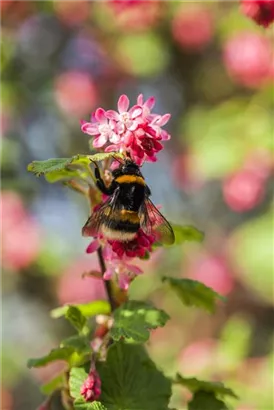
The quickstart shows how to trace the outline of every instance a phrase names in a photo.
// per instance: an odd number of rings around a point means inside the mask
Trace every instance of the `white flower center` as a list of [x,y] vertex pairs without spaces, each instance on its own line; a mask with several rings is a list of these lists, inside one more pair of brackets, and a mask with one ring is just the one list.
[[127,112],[123,112],[125,113],[121,113],[120,116],[121,121],[125,123],[131,119],[130,116],[131,115]]
[[109,125],[107,124],[102,124],[100,125],[99,125],[98,129],[101,135],[102,134],[104,135],[107,134],[111,131]]

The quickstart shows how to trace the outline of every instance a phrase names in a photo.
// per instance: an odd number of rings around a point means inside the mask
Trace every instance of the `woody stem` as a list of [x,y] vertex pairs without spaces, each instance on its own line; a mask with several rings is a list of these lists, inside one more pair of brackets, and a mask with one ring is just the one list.
[[[114,299],[111,286],[111,282],[103,279],[105,288],[107,294],[111,309],[111,311],[114,311],[116,307],[116,303]],[[106,267],[102,251],[102,250],[101,246],[97,251],[99,262],[102,274],[102,277],[106,270]]]

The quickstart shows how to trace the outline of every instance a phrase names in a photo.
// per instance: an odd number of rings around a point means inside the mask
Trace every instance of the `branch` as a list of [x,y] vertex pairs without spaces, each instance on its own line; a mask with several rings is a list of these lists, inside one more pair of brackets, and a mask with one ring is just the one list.
[[[112,293],[111,282],[106,280],[103,280],[105,288],[107,294],[111,309],[111,311],[114,311],[116,307],[116,303],[115,301]],[[102,277],[106,270],[106,267],[105,262],[103,257],[102,248],[100,247],[97,251],[98,256],[99,260],[100,267],[101,269]]]

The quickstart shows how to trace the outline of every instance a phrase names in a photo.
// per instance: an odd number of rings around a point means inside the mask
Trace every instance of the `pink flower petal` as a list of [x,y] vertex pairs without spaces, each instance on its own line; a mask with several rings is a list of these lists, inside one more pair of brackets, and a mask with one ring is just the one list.
[[163,145],[159,142],[156,140],[154,140],[154,148],[153,146],[154,151],[158,152],[159,151],[163,149]]
[[113,110],[109,110],[105,112],[107,113],[105,114],[108,119],[112,120],[119,121],[119,114],[115,111]]
[[139,125],[140,124],[136,121],[129,121],[126,125],[128,130],[131,131],[135,131]]
[[103,134],[101,134],[101,135],[93,140],[93,147],[96,148],[101,148],[107,141],[107,136]]
[[88,253],[89,254],[94,252],[99,249],[100,245],[99,241],[97,240],[95,240],[91,242],[86,249],[86,253]]
[[144,106],[148,108],[149,108],[150,111],[154,106],[155,104],[155,99],[154,97],[150,97],[146,102],[145,100]]
[[130,115],[131,113],[131,118],[134,119],[140,115],[142,114],[142,108],[140,106],[136,105],[132,107],[129,111]]
[[105,280],[110,280],[112,277],[114,273],[114,270],[113,269],[109,267],[109,269],[108,267],[103,276],[104,281]]
[[83,123],[81,127],[82,132],[89,134],[94,136],[99,134],[98,130],[98,126],[95,124],[90,123],[86,122],[87,123]]
[[168,134],[165,130],[162,130],[161,135],[160,135],[162,140],[164,141],[169,140],[170,140],[171,136],[172,135]]
[[118,122],[116,126],[116,132],[119,134],[123,134],[125,131],[125,124],[121,122]]
[[118,146],[120,145],[112,145],[114,144],[110,145],[105,148],[105,152],[109,152],[118,151],[120,147]]
[[137,98],[137,105],[138,105],[142,106],[143,104],[143,94],[139,94]]
[[119,287],[124,290],[127,290],[129,286],[131,280],[130,279],[128,275],[124,273],[120,273],[119,276]]
[[137,275],[141,274],[143,273],[142,268],[141,270],[138,266],[134,265],[127,264],[127,269],[131,272]]
[[118,101],[118,109],[119,113],[122,113],[127,111],[128,110],[129,104],[130,103],[128,97],[125,95],[121,95]]
[[107,118],[105,116],[105,110],[102,108],[98,108],[95,112],[95,117],[97,121],[101,123],[105,123],[107,122]]
[[134,137],[133,133],[131,132],[129,132],[127,131],[124,136],[124,142],[126,146],[130,146],[132,144]]
[[112,133],[109,138],[109,141],[113,143],[114,144],[119,144],[121,141],[121,137],[118,135],[114,133]]
[[147,156],[146,160],[147,158],[147,161],[152,162],[157,162],[157,157],[154,155],[150,156]]
[[159,116],[156,120],[156,122],[158,126],[162,126],[166,124],[169,120],[171,116],[171,115],[167,113],[168,114],[162,115],[164,116]]

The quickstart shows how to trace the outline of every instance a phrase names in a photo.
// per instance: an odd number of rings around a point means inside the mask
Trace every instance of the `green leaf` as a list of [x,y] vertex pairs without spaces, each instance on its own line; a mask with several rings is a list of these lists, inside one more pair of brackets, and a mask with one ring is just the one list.
[[222,382],[215,382],[205,381],[199,380],[195,378],[187,378],[183,377],[179,374],[176,375],[175,383],[181,384],[186,387],[191,391],[194,393],[200,390],[207,392],[214,393],[215,395],[226,396],[237,398],[236,394],[229,388],[225,387]]
[[[28,171],[33,173],[38,177],[42,175],[48,174],[52,173],[52,178],[58,178],[58,172],[60,177],[61,176],[60,172],[71,168],[67,167],[74,166],[85,168],[93,161],[101,161],[113,157],[119,158],[123,158],[122,154],[114,153],[97,153],[93,155],[76,155],[71,158],[54,158],[43,161],[34,161],[29,164],[27,168]],[[64,172],[63,176],[67,177],[67,173]],[[53,180],[49,182],[54,182]]]
[[[100,301],[89,302],[91,303],[80,304],[70,305],[76,307],[82,314],[84,316],[87,318],[101,314],[106,315],[110,314],[110,306],[108,302],[103,300],[98,300]],[[51,311],[51,317],[55,318],[59,318],[66,315],[67,312],[69,308],[69,305],[67,305],[60,307],[56,308]]]
[[63,387],[65,378],[63,372],[52,379],[47,383],[42,386],[41,387],[40,389],[43,394],[47,395],[51,395],[54,391]]
[[214,313],[216,306],[216,302],[219,300],[224,300],[224,298],[213,290],[200,282],[189,279],[181,279],[177,278],[163,277],[162,280],[168,282],[171,287],[177,294],[183,303],[188,306],[195,306],[204,309],[210,313]]
[[77,399],[78,398],[82,399],[81,392],[80,394],[81,387],[84,382],[88,376],[88,368],[87,366],[84,366],[80,367],[73,367],[70,372],[69,383],[70,394],[73,398]]
[[[126,344],[122,342],[118,342],[111,346],[108,350],[107,358],[106,362],[98,362],[97,367],[102,383],[102,393],[100,397],[101,403],[109,410],[167,410],[169,399],[171,395],[171,383],[156,367],[150,359],[142,345]],[[69,383],[71,395],[78,400],[83,400],[80,394],[80,389],[88,374],[88,368],[80,367],[82,368],[73,368],[70,373]],[[85,407],[78,407],[79,410],[86,409]]]
[[51,352],[47,355],[39,358],[33,358],[28,360],[27,364],[28,368],[45,366],[45,365],[54,361],[59,360],[69,361],[72,354],[73,354],[74,350],[73,348],[69,347],[60,347],[49,351]]
[[77,178],[83,178],[83,179],[87,178],[87,173],[86,173],[81,170],[75,169],[76,170],[64,169],[63,170],[55,171],[50,172],[45,174],[45,180],[46,178],[47,182],[54,183],[59,181],[62,180]]
[[63,340],[60,345],[62,347],[70,347],[74,349],[76,351],[82,353],[84,353],[89,350],[90,352],[90,347],[86,336],[85,336],[76,335],[72,336]]
[[69,165],[72,159],[70,158],[52,158],[54,159],[50,159],[43,161],[34,161],[28,165],[27,170],[33,173],[38,177],[47,173],[52,172],[56,172],[65,169],[66,166]]
[[122,338],[131,340],[135,342],[142,343],[149,339],[149,329],[153,329],[164,326],[169,317],[165,312],[143,302],[137,301],[130,301],[125,303],[114,312],[114,323],[110,333],[114,340],[119,340]]
[[202,242],[204,238],[204,233],[200,231],[196,228],[192,226],[186,226],[188,225],[183,226],[172,224],[172,226],[175,236],[175,244],[178,245],[183,243],[187,241],[190,242]]
[[70,321],[70,322],[75,328],[78,332],[81,332],[86,324],[86,319],[81,312],[76,306],[71,306],[73,305],[69,306],[68,305],[68,309],[65,314],[66,319]]
[[109,410],[99,402],[98,401],[90,402],[86,402],[83,398],[79,399],[81,398],[74,400],[74,409],[77,410]]
[[215,393],[209,392],[199,391],[194,394],[194,395],[192,399],[188,404],[188,410],[228,410],[228,408],[225,403],[221,400],[217,399],[214,394]]

